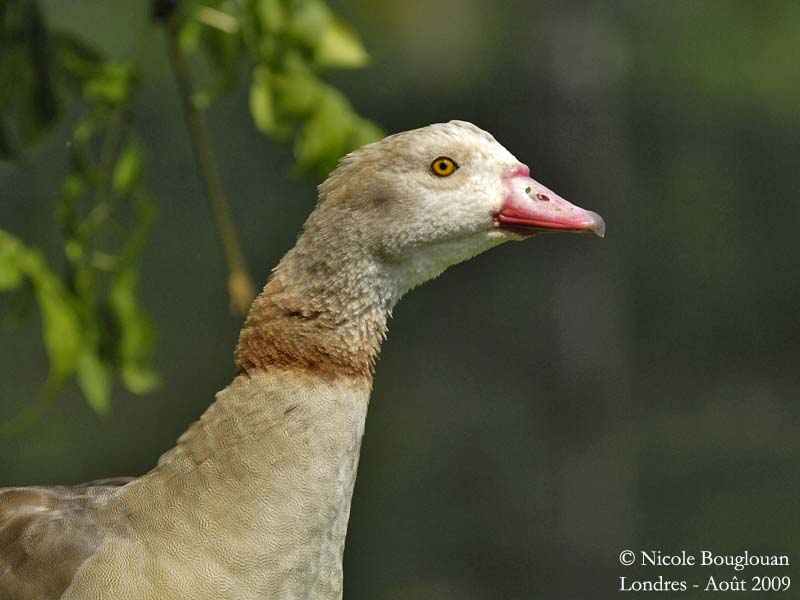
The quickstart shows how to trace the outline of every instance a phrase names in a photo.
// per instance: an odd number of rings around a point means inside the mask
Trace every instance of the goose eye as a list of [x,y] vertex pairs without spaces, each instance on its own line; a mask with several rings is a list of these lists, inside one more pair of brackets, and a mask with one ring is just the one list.
[[446,177],[453,174],[459,167],[454,160],[448,157],[439,157],[434,160],[431,165],[431,171],[436,175],[440,177]]

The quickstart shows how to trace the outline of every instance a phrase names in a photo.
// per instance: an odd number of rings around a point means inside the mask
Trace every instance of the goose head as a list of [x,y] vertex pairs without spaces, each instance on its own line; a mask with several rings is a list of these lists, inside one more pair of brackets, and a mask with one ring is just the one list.
[[344,157],[337,168],[320,187],[320,202],[306,224],[306,231],[324,230],[332,245],[342,251],[350,244],[371,255],[382,270],[398,283],[399,295],[440,273],[449,266],[468,259],[503,242],[524,239],[547,232],[590,232],[602,237],[605,231],[603,219],[597,214],[575,206],[533,179],[527,166],[519,161],[490,134],[467,121],[451,121],[393,135],[363,147]]
[[386,322],[395,303],[408,291],[456,264],[504,242],[524,239],[546,232],[592,232],[602,237],[605,225],[598,214],[576,207],[532,179],[528,169],[488,133],[467,122],[453,121],[393,135],[348,154],[320,187],[318,204],[307,220],[296,245],[282,259],[252,307],[239,340],[237,360],[240,370],[248,373],[272,366],[302,369],[306,372],[353,376],[370,385],[374,361],[386,332]]

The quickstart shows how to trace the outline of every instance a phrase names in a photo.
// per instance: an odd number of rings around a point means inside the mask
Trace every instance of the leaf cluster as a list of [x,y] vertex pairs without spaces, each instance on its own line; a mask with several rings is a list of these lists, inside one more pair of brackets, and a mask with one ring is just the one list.
[[159,380],[149,363],[154,345],[154,328],[138,299],[138,260],[154,218],[154,204],[144,186],[142,153],[127,122],[127,110],[136,86],[132,63],[105,61],[99,51],[67,32],[48,31],[38,5],[30,0],[13,0],[3,4],[0,75],[9,85],[0,85],[0,106],[4,107],[0,130],[0,150],[5,158],[14,157],[55,123],[70,95],[78,100],[84,113],[74,128],[68,147],[70,168],[54,207],[63,240],[63,274],[52,271],[39,249],[28,247],[8,232],[0,231],[0,291],[32,293],[40,309],[44,344],[50,361],[49,393],[56,393],[73,376],[93,410],[103,415],[109,411],[115,371],[129,391],[142,394],[153,389]]
[[250,75],[249,107],[255,125],[259,131],[279,141],[294,140],[294,152],[300,172],[325,177],[343,154],[366,143],[380,139],[384,134],[378,126],[357,114],[344,94],[321,79],[321,75],[326,69],[363,67],[368,61],[368,55],[357,33],[330,10],[322,0],[221,0],[195,3],[183,16],[180,34],[181,44],[187,51],[201,50],[217,75],[209,90],[196,99],[202,105],[234,84],[244,68]]
[[[44,344],[51,364],[47,389],[51,396],[73,377],[97,414],[109,412],[115,377],[132,393],[147,393],[160,381],[152,365],[156,328],[140,300],[140,259],[155,219],[156,205],[145,184],[146,149],[138,142],[132,108],[141,79],[134,59],[112,61],[78,35],[50,29],[37,0],[4,0],[0,5],[0,159],[16,159],[65,115],[64,105],[80,107],[67,149],[70,168],[55,202],[55,214],[63,240],[63,255],[52,268],[41,251],[0,228],[0,292],[19,296],[23,307],[39,306]],[[181,52],[206,65],[212,76],[203,90],[190,99],[197,108],[205,108],[245,77],[249,78],[249,108],[256,129],[277,141],[292,142],[299,172],[325,176],[343,154],[384,135],[376,125],[356,113],[345,95],[321,79],[325,69],[361,67],[369,58],[356,32],[318,0],[158,0],[153,3],[153,18],[167,22]]]

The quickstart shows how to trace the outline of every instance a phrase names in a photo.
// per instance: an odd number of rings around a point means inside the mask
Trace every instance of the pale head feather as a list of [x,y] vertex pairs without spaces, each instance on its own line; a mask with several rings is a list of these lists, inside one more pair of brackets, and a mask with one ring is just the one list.
[[[317,242],[321,238],[346,253],[355,245],[376,257],[388,277],[395,279],[400,294],[439,274],[449,266],[467,259],[493,246],[516,237],[497,228],[493,218],[503,202],[502,173],[520,162],[487,132],[468,122],[451,121],[397,134],[363,147],[345,156],[331,175],[319,188],[320,202],[306,223],[305,229]],[[450,157],[459,167],[451,176],[439,177],[432,173],[431,164],[439,157]]]

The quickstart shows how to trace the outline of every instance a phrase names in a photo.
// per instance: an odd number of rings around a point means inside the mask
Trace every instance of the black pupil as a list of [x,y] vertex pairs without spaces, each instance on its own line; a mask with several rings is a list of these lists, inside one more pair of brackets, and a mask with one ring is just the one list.
[[448,169],[447,168],[448,165],[446,161],[441,161],[439,164],[439,166],[440,170],[444,171]]

